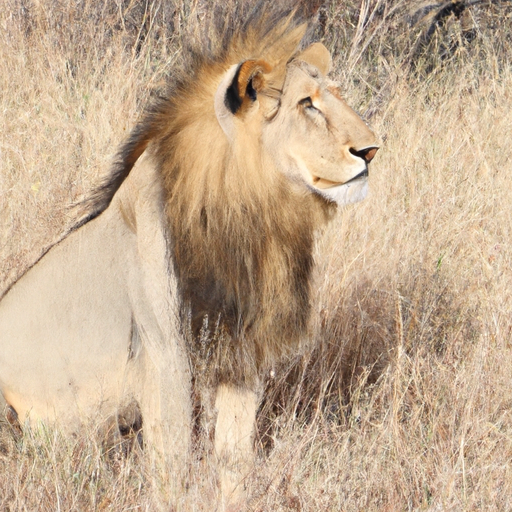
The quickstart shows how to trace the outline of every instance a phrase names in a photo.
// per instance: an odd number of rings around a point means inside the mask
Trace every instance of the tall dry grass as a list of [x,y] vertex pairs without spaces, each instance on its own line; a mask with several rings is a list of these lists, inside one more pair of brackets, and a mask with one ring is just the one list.
[[[267,383],[267,398],[259,412],[259,461],[247,484],[251,498],[247,509],[261,511],[512,510],[512,354],[511,189],[512,161],[512,72],[510,51],[505,43],[510,35],[510,12],[498,1],[437,20],[432,33],[433,14],[417,22],[420,3],[393,1],[331,2],[321,7],[318,34],[334,50],[335,77],[343,83],[348,101],[364,113],[384,141],[371,170],[371,197],[343,211],[320,243],[316,347],[304,357],[285,363]],[[101,4],[92,0],[70,4],[53,0],[29,3],[0,0],[0,281],[4,290],[72,220],[65,206],[86,192],[108,168],[113,154],[152,91],[163,79],[170,79],[183,40],[194,35],[193,20],[210,15],[212,2],[190,1]],[[51,428],[15,434],[4,424],[0,432],[0,510],[154,510],[173,501],[176,510],[211,510],[216,499],[215,481],[206,461],[194,462],[189,495],[173,498],[171,482],[157,482],[143,451],[103,445],[93,434],[64,439]]]

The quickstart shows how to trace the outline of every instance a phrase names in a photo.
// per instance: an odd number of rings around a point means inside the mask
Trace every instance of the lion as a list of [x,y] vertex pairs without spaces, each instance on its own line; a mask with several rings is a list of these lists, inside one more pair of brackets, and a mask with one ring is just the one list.
[[379,148],[374,133],[344,101],[337,85],[327,77],[331,67],[331,53],[319,42],[300,49],[307,25],[286,14],[278,20],[262,15],[247,25],[243,34],[235,34],[217,55],[195,56],[167,94],[151,104],[122,147],[108,179],[82,204],[87,214],[55,244],[8,290],[0,302],[0,389],[3,402],[23,421],[49,421],[73,431],[89,419],[114,417],[133,403],[142,417],[144,444],[165,456],[172,470],[179,471],[191,448],[193,414],[192,385],[201,378],[193,372],[192,357],[203,349],[210,384],[215,390],[216,420],[214,450],[222,464],[221,486],[227,496],[251,466],[253,437],[262,379],[272,365],[300,349],[310,326],[315,239],[340,207],[362,200],[368,192],[368,165]]

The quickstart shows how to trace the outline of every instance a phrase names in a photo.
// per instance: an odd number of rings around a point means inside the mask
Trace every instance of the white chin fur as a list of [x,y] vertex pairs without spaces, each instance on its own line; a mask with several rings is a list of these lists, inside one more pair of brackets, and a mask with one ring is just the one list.
[[327,199],[334,202],[339,206],[343,206],[355,203],[363,200],[367,196],[368,190],[368,181],[366,178],[362,178],[355,181],[345,184],[325,189],[320,189],[314,188],[315,192],[321,195]]

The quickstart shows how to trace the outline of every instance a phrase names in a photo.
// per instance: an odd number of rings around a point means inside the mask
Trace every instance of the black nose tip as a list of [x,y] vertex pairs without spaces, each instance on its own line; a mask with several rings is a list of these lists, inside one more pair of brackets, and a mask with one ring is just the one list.
[[371,162],[379,148],[376,146],[372,146],[358,150],[354,149],[356,148],[351,148],[350,151],[352,154],[358,157],[363,159],[367,164]]

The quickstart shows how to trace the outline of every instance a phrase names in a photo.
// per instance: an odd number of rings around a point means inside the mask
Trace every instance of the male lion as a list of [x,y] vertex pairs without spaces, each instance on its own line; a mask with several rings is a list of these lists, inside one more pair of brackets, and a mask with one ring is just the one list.
[[123,146],[109,179],[87,200],[88,216],[57,243],[9,289],[0,303],[0,390],[7,405],[22,419],[57,420],[60,425],[74,430],[86,419],[115,416],[127,403],[136,403],[142,416],[145,443],[166,454],[169,462],[179,468],[190,446],[192,414],[190,354],[198,340],[208,340],[210,382],[216,387],[216,452],[223,462],[223,490],[230,491],[251,460],[251,443],[261,377],[271,364],[297,349],[300,339],[306,337],[309,317],[315,234],[332,216],[337,207],[363,199],[367,190],[368,164],[377,151],[375,135],[344,102],[336,85],[326,77],[332,63],[328,50],[318,42],[299,52],[298,48],[306,28],[291,16],[282,16],[279,22],[263,15],[248,25],[243,35],[234,36],[218,55],[191,59],[190,67],[166,97],[151,106]]

